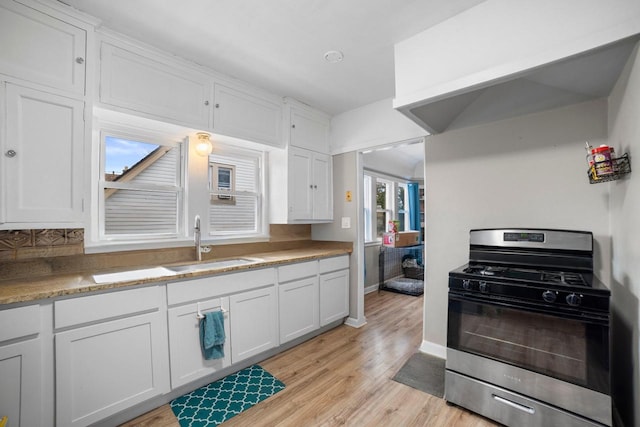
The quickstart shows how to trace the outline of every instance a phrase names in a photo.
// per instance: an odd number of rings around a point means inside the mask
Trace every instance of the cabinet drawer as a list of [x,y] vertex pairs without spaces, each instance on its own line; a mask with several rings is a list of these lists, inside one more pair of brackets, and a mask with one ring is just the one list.
[[167,285],[167,298],[169,306],[193,301],[206,299],[275,284],[275,269],[269,268],[242,272],[210,276],[196,279],[172,282]]
[[319,270],[320,274],[338,270],[343,269],[349,268],[349,256],[338,256],[336,257],[327,258],[319,260]]
[[282,266],[278,268],[278,281],[281,283],[289,281],[307,277],[314,276],[318,274],[318,261],[311,261],[309,262],[305,262]]
[[40,306],[36,305],[19,307],[0,311],[0,325],[3,325],[0,329],[0,342],[23,337],[39,333],[41,321]]
[[107,319],[130,314],[158,309],[161,304],[163,295],[159,286],[154,286],[115,292],[54,301],[54,325],[56,329]]

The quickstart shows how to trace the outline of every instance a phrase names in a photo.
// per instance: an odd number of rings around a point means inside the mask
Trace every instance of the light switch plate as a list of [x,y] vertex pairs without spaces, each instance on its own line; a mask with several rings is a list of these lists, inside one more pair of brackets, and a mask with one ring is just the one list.
[[342,217],[342,228],[350,228],[351,226],[350,222],[350,217]]

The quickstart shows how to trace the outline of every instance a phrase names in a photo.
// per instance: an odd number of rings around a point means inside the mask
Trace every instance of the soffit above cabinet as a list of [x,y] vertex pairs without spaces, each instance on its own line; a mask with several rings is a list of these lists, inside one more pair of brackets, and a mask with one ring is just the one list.
[[394,104],[395,108],[433,134],[560,107],[608,96],[619,77],[639,37],[634,37],[567,58],[471,86],[447,92],[405,105]]

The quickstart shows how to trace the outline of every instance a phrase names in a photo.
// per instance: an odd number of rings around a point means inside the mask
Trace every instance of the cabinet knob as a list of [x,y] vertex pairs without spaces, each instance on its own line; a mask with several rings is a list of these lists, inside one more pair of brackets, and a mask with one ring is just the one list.
[[12,158],[16,156],[16,154],[17,154],[15,150],[9,149],[11,150],[6,151],[5,156],[6,154],[6,157]]
[[296,125],[295,127],[295,123],[294,125],[293,123],[291,127],[295,129]]
[[209,101],[207,100],[208,101],[204,101],[204,105],[207,106],[209,105]]
[[316,189],[317,189],[317,185],[314,185],[313,188]]
[[215,106],[215,108],[219,108],[220,107],[219,103],[216,103]]
[[313,189],[313,185],[310,185],[310,189]]
[[84,62],[84,58],[80,57],[78,57],[75,59],[76,63],[81,64],[85,63]]

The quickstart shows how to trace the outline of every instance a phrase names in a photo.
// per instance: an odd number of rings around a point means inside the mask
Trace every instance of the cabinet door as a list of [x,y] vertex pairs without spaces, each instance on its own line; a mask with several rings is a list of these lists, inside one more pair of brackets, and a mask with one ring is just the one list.
[[281,135],[282,111],[282,105],[267,99],[258,97],[246,92],[220,84],[215,84],[214,101],[214,130],[218,133],[275,146],[282,146]]
[[[201,349],[199,328],[201,320],[197,318],[198,304],[194,303],[169,309],[168,313],[169,335],[169,344],[171,380],[171,388],[176,388],[231,365],[229,317],[226,313],[224,326],[226,339],[224,346],[224,357],[220,359],[213,359],[207,360],[203,358]],[[199,307],[202,312],[224,309],[227,312],[229,308],[228,297],[224,297],[200,302]]]
[[279,308],[280,344],[284,343],[313,331],[319,328],[319,307],[318,280],[317,276],[307,278],[279,285]]
[[41,356],[40,339],[34,339],[0,347],[0,417],[7,416],[9,420],[8,427],[28,427],[41,425],[40,415],[42,411],[41,402]]
[[116,47],[107,43],[102,43],[101,51],[100,102],[153,116],[160,119],[176,123],[197,126],[203,128],[210,128],[211,102],[211,83],[207,77],[194,71],[166,64],[163,59],[146,56]]
[[62,224],[82,226],[83,140],[84,127],[83,114],[84,102],[23,87],[6,84],[6,94],[7,136],[3,149],[3,186],[5,201],[5,221],[12,223],[41,223],[37,228],[56,227],[60,228]]
[[56,356],[56,409],[57,425],[72,426],[85,426],[151,398],[169,391],[169,380],[167,356],[166,317],[159,312],[153,312],[66,331],[56,334],[55,339]]
[[313,174],[312,170],[313,164],[313,153],[306,150],[290,149],[289,158],[289,178],[288,176],[290,197],[289,204],[289,220],[308,220],[313,218]]
[[331,156],[317,153],[314,153],[313,160],[313,220],[333,220],[333,202],[332,179],[332,160]]
[[233,295],[230,296],[230,320],[232,355],[233,364],[272,348],[278,346],[276,290],[274,286],[264,288]]
[[0,3],[0,39],[2,43],[0,50],[0,73],[80,94],[84,94],[85,80],[86,31],[16,2],[3,0]]
[[292,105],[290,115],[290,144],[294,146],[324,153],[329,153],[329,124],[328,120],[318,117],[312,113],[296,107]]
[[332,322],[348,316],[349,310],[349,270],[348,269],[320,275],[320,326],[324,326]]

